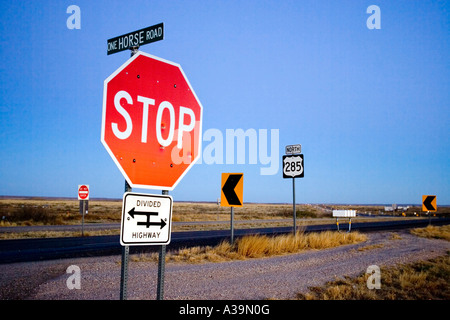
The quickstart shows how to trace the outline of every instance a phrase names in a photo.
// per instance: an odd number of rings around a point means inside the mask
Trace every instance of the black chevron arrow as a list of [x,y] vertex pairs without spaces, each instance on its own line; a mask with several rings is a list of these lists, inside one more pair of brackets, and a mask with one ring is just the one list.
[[242,174],[231,174],[228,178],[223,187],[222,190],[223,193],[226,198],[229,205],[242,205],[242,204],[235,192],[235,188],[238,183],[242,177]]
[[431,211],[435,211],[436,209],[432,204],[432,203],[436,197],[437,196],[427,196],[423,202],[423,204],[426,208],[427,210]]

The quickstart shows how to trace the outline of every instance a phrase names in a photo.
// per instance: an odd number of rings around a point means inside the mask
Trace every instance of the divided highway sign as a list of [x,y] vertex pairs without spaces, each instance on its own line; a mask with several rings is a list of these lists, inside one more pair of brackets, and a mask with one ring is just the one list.
[[135,245],[166,245],[170,243],[171,235],[171,230],[172,210],[173,200],[171,196],[167,195],[154,195],[128,192],[124,194],[120,235],[120,242],[122,246]]

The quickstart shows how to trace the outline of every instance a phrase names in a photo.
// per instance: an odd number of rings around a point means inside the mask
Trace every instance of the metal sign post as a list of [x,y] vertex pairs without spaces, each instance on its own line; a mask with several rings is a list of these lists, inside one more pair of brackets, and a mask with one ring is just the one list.
[[[120,300],[126,300],[127,298],[127,291],[128,269],[129,251],[129,247],[127,244],[126,246],[122,246],[122,251],[121,268],[121,272],[120,293]],[[125,193],[133,191],[132,190],[132,189],[126,180],[125,181]]]
[[297,229],[296,224],[296,210],[295,193],[295,178],[292,178],[293,192],[293,233],[295,234]]
[[231,219],[230,223],[231,235],[231,245],[233,245],[234,241],[234,207],[231,207],[231,216],[230,220]]
[[234,207],[243,207],[243,173],[222,173],[221,190],[221,197],[220,206],[227,207],[231,207],[230,229],[231,233],[231,245],[234,241]]
[[301,145],[291,145],[286,147],[286,151],[287,155],[284,155],[282,159],[283,165],[283,178],[292,178],[293,200],[293,233],[295,234],[297,230],[296,221],[296,211],[295,188],[295,178],[304,178],[304,158],[303,154],[296,154],[297,152],[301,152]]
[[[127,290],[128,270],[129,250],[129,246],[127,245],[122,247],[121,272],[120,293],[120,300],[126,300],[127,298]],[[124,190],[124,194],[125,193],[133,191],[131,187],[125,178]],[[130,55],[131,57],[138,52],[138,47],[133,46],[135,47],[131,47],[131,53]]]
[[84,237],[84,220],[85,210],[86,210],[85,208],[86,204],[85,206],[86,201],[85,200],[81,200],[82,204],[82,237]]
[[[158,271],[157,292],[157,300],[163,300],[164,298],[164,285],[165,265],[166,249],[166,245],[161,245],[159,254],[158,267]],[[162,193],[164,195],[168,195],[170,191],[166,190],[163,190]]]

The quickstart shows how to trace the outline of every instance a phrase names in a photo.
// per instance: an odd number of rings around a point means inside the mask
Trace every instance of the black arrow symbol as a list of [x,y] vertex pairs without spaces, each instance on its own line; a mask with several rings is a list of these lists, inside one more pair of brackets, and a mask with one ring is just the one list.
[[128,213],[133,219],[134,217],[134,215],[144,215],[148,216],[153,215],[157,216],[158,214],[158,212],[149,212],[135,211],[135,208],[132,208],[132,209],[128,211]]
[[243,205],[234,190],[236,186],[242,177],[242,174],[231,174],[228,178],[223,187],[222,190],[223,193],[226,198],[229,205]]
[[137,222],[137,225],[145,225],[148,229],[151,226],[160,226],[160,230],[161,229],[166,225],[166,223],[162,218],[160,222],[150,222],[148,218],[146,222]]
[[437,196],[427,196],[423,202],[423,204],[426,208],[427,210],[431,211],[435,211],[436,209],[432,204],[432,203],[436,197]]
[[150,216],[157,216],[158,214],[158,212],[148,212],[136,211],[135,208],[133,208],[127,212],[134,220],[134,216],[137,215],[145,215],[147,218],[146,222],[137,222],[137,225],[143,225],[147,227],[148,228],[151,226],[155,225],[156,226],[160,226],[160,230],[161,229],[166,225],[166,222],[162,219],[161,218],[161,222],[150,222]]

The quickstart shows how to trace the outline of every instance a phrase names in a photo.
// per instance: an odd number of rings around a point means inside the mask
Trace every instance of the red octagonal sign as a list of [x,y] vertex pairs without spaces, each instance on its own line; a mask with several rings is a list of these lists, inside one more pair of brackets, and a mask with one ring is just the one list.
[[131,187],[154,189],[172,190],[200,156],[201,144],[202,106],[184,73],[180,65],[139,51],[104,81],[103,107],[101,141]]

